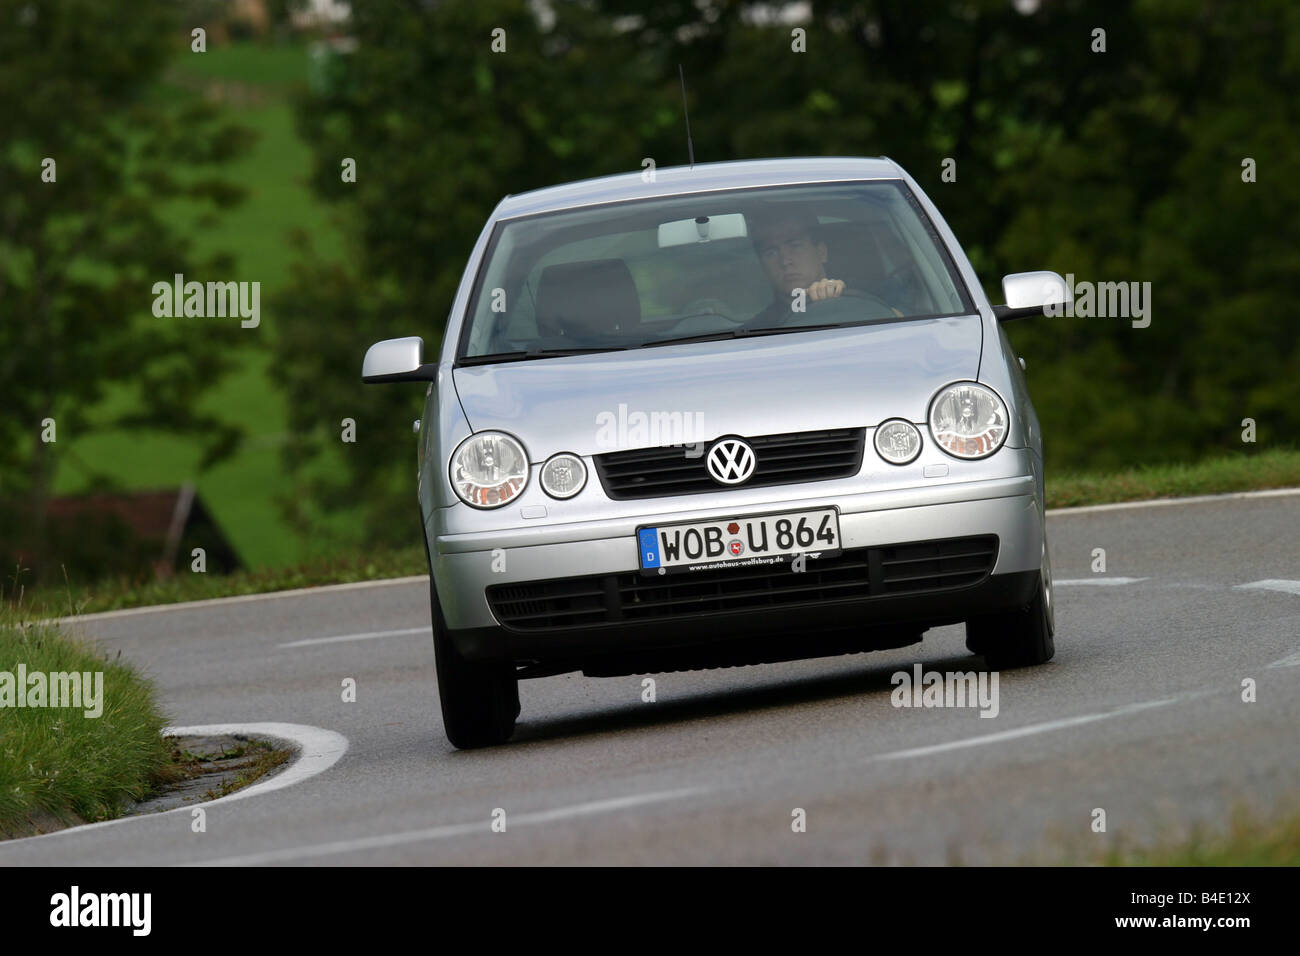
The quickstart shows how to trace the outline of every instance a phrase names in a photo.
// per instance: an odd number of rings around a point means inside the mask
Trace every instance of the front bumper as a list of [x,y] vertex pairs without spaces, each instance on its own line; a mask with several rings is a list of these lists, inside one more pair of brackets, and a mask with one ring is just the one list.
[[[924,621],[927,601],[944,620],[1020,604],[1025,581],[1039,572],[1042,556],[1042,502],[1038,500],[1032,474],[905,490],[803,498],[730,511],[713,496],[689,511],[653,514],[650,501],[638,517],[564,523],[496,531],[431,536],[436,589],[448,627],[473,657],[526,651],[534,658],[551,648],[581,649],[581,634],[521,634],[501,626],[488,603],[487,588],[498,585],[625,573],[638,571],[637,526],[832,506],[839,508],[843,550],[994,534],[998,540],[996,563],[984,583],[945,592],[944,600],[901,598],[902,619]],[[874,610],[842,602],[813,616],[824,627],[852,618],[861,624],[898,617],[885,611],[886,602],[876,601]],[[684,633],[676,620],[641,627]],[[729,615],[728,629],[744,627],[746,615]],[[637,629],[629,625],[619,625],[618,636]],[[609,642],[609,627],[600,630]],[[762,615],[750,623],[762,626]],[[503,632],[489,641],[490,632]]]

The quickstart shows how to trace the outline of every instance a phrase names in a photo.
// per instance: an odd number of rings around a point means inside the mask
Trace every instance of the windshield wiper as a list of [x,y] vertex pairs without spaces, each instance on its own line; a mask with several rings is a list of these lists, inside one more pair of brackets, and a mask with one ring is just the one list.
[[639,344],[638,348],[654,347],[664,345],[724,340],[734,338],[770,335],[847,327],[838,323],[812,325],[764,327],[755,329],[742,325],[730,330],[696,334],[688,336],[649,341]]
[[456,362],[457,366],[469,366],[529,360],[536,358],[547,358],[626,350],[628,346],[607,346],[603,347],[569,348],[546,349],[534,347],[530,349],[462,357]]
[[741,325],[731,330],[714,332],[645,342],[631,346],[616,346],[544,349],[535,346],[528,349],[463,357],[457,360],[457,366],[472,366],[530,360],[536,358],[546,358],[654,347],[665,345],[712,341],[733,338],[761,336],[847,327],[838,323],[812,325],[763,327],[754,329]]

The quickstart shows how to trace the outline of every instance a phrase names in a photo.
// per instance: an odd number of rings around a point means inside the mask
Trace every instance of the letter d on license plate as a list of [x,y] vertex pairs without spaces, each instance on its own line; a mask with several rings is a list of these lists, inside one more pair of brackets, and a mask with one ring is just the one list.
[[837,510],[829,508],[770,515],[726,518],[694,523],[638,528],[637,533],[640,567],[644,573],[658,574],[742,565],[781,564],[801,554],[813,559],[837,555],[841,549]]

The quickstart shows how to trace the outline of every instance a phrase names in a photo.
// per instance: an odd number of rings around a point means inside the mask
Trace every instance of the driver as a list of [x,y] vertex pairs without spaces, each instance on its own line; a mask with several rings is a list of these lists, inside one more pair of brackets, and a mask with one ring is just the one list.
[[754,318],[779,320],[791,312],[794,290],[805,289],[807,301],[819,301],[840,297],[847,287],[843,280],[827,278],[824,267],[829,255],[826,243],[818,237],[819,226],[815,217],[789,214],[776,219],[755,223],[752,239],[759,260],[773,288],[775,302]]

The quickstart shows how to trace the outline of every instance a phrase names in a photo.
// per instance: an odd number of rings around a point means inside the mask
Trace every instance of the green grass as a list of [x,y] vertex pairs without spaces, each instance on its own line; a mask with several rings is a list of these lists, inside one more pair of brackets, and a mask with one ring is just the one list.
[[210,44],[206,53],[194,54],[187,46],[176,62],[176,71],[180,76],[173,75],[173,82],[192,80],[229,84],[236,83],[260,93],[283,96],[306,84],[310,68],[310,56],[303,47],[251,42],[237,42],[226,46]]
[[1300,450],[1284,448],[1266,451],[1244,452],[1191,464],[1147,466],[1116,473],[1082,473],[1059,475],[1049,473],[1046,485],[1047,507],[1065,508],[1085,505],[1247,491],[1300,486]]
[[1096,834],[1066,836],[1056,830],[1045,845],[1018,858],[1018,865],[1138,867],[1180,868],[1187,867],[1300,866],[1300,807],[1293,802],[1266,809],[1243,798],[1237,801],[1221,822],[1199,821],[1188,827],[1171,816],[1140,837],[1120,832],[1104,838]]
[[1146,848],[1117,848],[1110,851],[1098,861],[1104,865],[1118,866],[1186,867],[1195,866],[1300,866],[1300,812],[1272,819],[1241,810],[1234,813],[1226,832],[1216,833],[1199,827],[1186,838]]
[[19,615],[11,608],[0,609],[0,671],[16,675],[21,662],[28,672],[103,672],[102,713],[98,718],[86,717],[84,708],[4,707],[0,715],[0,835],[23,833],[54,818],[67,824],[116,817],[129,802],[143,798],[166,779],[171,757],[160,733],[164,724],[151,683],[122,662],[106,659],[93,645],[76,640],[51,624],[19,624]]
[[149,580],[111,579],[91,583],[71,581],[60,587],[45,587],[24,591],[21,575],[12,572],[5,575],[3,587],[13,600],[20,600],[30,617],[64,617],[132,607],[158,605],[351,582],[386,579],[428,573],[423,548],[418,545],[410,548],[368,552],[348,557],[321,558],[287,567],[236,572],[228,575],[182,572],[169,579]]

